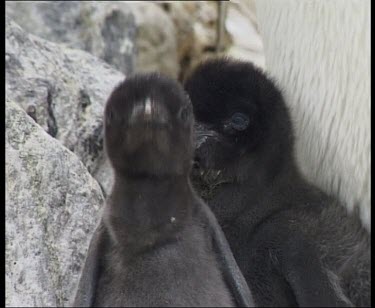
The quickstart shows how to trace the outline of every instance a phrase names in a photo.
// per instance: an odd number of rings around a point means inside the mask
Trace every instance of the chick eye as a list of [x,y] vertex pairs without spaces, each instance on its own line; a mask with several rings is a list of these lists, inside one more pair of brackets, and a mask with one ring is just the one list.
[[239,131],[245,130],[248,127],[249,123],[249,117],[246,115],[242,113],[234,113],[231,118],[231,123],[230,121],[232,128],[233,128]]

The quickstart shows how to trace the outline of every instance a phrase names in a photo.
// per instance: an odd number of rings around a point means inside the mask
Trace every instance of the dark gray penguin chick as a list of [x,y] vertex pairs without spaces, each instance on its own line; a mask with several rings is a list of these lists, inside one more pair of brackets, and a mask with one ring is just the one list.
[[218,59],[208,61],[198,66],[185,83],[185,88],[191,99],[197,126],[196,165],[193,183],[200,191],[213,211],[226,236],[236,260],[248,283],[256,304],[260,306],[351,306],[371,306],[371,266],[370,237],[355,214],[349,214],[337,201],[306,181],[301,175],[296,165],[293,155],[294,138],[289,114],[281,93],[269,78],[250,63],[228,59]]
[[214,249],[213,236],[208,225],[212,220],[202,202],[193,191],[189,179],[193,155],[193,117],[191,104],[186,94],[177,82],[157,74],[139,74],[129,78],[115,88],[108,100],[105,111],[105,146],[108,157],[114,169],[115,181],[103,212],[103,218],[91,242],[74,305],[79,306],[89,305],[106,307],[141,306],[234,306],[230,290],[224,280]]

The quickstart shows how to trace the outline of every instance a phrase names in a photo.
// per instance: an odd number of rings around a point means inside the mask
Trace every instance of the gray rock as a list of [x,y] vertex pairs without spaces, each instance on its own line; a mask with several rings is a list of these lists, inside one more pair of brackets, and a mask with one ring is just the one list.
[[158,2],[158,5],[171,17],[177,32],[177,44],[178,58],[180,66],[179,79],[183,80],[188,76],[198,63],[208,58],[225,55],[224,52],[231,43],[231,37],[224,31],[221,42],[224,51],[216,52],[218,21],[218,1],[171,1],[169,2]]
[[151,71],[156,70],[176,78],[179,72],[176,32],[171,18],[154,3],[141,2],[135,3],[105,2],[52,1],[50,2],[7,2],[6,11],[19,25],[32,33],[50,41],[64,43],[71,47],[85,50],[109,63],[126,74],[133,71],[133,65],[137,71]]
[[39,307],[64,306],[70,301],[76,287],[91,235],[100,216],[100,210],[104,201],[99,185],[90,175],[80,160],[57,140],[50,136],[15,103],[7,101],[6,106],[6,306],[16,306],[20,307],[31,306]]
[[145,1],[146,2],[129,3],[129,7],[134,14],[137,28],[136,44],[137,48],[137,54],[135,67],[136,71],[142,72],[149,71],[158,71],[174,78],[178,78],[180,67],[178,58],[177,37],[180,33],[176,32],[175,26],[170,16],[163,11],[157,4]]
[[49,42],[27,33],[6,16],[6,98],[15,101],[22,106],[25,111],[52,136],[59,140],[79,157],[93,175],[103,160],[103,137],[102,128],[104,107],[107,99],[114,86],[124,79],[124,75],[101,60],[83,51],[71,49],[62,45]]
[[6,2],[6,12],[12,18],[23,28],[33,34],[53,42],[59,43],[63,43],[72,48],[85,50],[113,65],[117,69],[125,73],[129,73],[133,70],[134,62],[134,43],[136,31],[134,16],[127,7],[127,4],[116,5],[109,3],[87,2],[55,1],[49,2]]

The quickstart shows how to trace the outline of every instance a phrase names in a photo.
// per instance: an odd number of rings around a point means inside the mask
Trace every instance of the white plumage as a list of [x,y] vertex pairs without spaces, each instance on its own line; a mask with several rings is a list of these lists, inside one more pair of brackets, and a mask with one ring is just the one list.
[[316,0],[312,1],[288,0],[282,1],[272,0],[256,0],[256,6],[258,21],[264,44],[267,70],[283,91],[285,98],[291,109],[296,135],[296,156],[303,173],[313,182],[329,193],[336,195],[349,210],[359,207],[362,223],[371,231],[371,179],[370,170],[371,166],[370,149],[371,136],[370,119],[370,0]]

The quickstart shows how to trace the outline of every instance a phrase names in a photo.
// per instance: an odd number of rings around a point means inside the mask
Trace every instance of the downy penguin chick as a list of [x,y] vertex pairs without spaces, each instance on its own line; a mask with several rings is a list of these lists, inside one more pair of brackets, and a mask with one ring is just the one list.
[[248,62],[222,58],[208,61],[198,66],[185,83],[185,88],[192,101],[196,123],[197,139],[195,155],[196,161],[193,184],[197,185],[216,216],[227,238],[237,262],[248,283],[256,304],[260,306],[338,306],[371,306],[371,266],[370,237],[355,214],[348,214],[345,208],[334,199],[306,181],[299,172],[293,156],[294,137],[289,113],[280,91],[265,74]]
[[201,201],[195,194],[191,186],[189,179],[193,155],[193,116],[191,104],[186,94],[178,83],[166,77],[155,73],[133,75],[114,89],[108,100],[105,110],[105,149],[115,173],[114,186],[108,198],[103,214],[103,223],[100,229],[104,238],[100,261],[100,273],[95,291],[94,306],[111,307],[137,306],[233,306],[232,298],[223,278],[213,251],[209,235],[202,221]]

